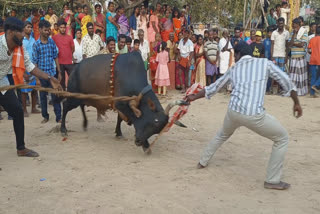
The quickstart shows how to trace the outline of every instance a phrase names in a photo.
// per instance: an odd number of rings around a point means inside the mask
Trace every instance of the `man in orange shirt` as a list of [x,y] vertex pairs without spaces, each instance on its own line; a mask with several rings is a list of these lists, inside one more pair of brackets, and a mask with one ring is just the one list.
[[308,47],[309,54],[310,52],[311,54],[310,62],[311,80],[311,89],[310,94],[315,97],[314,93],[316,92],[319,93],[318,87],[320,86],[320,77],[318,78],[317,78],[320,71],[320,26],[318,26],[316,30],[316,36],[310,40]]

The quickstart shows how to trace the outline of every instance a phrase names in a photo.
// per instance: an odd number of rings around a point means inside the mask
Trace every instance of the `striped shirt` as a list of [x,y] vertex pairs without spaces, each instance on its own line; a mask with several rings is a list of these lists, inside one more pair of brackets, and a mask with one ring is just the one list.
[[217,42],[214,39],[213,41],[209,40],[208,41],[204,43],[204,51],[207,52],[207,55],[210,60],[212,60],[216,61],[217,59],[217,55],[219,50],[219,46]]
[[266,85],[269,77],[272,78],[280,84],[288,96],[292,90],[296,91],[296,87],[289,78],[287,74],[284,72],[271,61],[265,58],[254,58],[250,56],[244,56],[220,78],[214,83],[209,86],[205,87],[205,95],[208,99],[219,91],[224,85],[231,83],[233,88],[232,89],[231,97],[229,105],[229,109],[242,114],[250,116],[260,114],[264,112],[264,97],[266,90]]
[[[304,47],[300,47],[292,46],[291,49],[291,58],[298,58],[305,57],[306,53],[306,49],[308,41],[308,37],[307,33],[304,28],[301,27],[298,33],[294,39],[294,42],[297,43],[304,43]],[[293,32],[292,31],[290,38],[289,37],[289,41],[290,43],[293,33]],[[301,36],[298,35],[301,33]],[[298,37],[300,38],[297,38]]]

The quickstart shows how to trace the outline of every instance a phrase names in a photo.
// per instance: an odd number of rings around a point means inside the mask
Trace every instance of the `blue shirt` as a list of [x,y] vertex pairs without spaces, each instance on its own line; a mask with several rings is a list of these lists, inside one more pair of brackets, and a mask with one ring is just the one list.
[[31,34],[28,40],[26,37],[24,37],[23,42],[23,46],[27,51],[30,57],[31,58],[32,58],[33,48],[34,43],[36,42],[33,36]]
[[228,69],[228,71],[214,83],[209,86],[205,87],[205,94],[206,98],[209,98],[215,94],[227,84],[231,83],[232,89],[231,98],[229,104],[229,109],[238,113],[249,116],[258,115],[264,112],[264,99],[268,77],[272,78],[280,84],[285,92],[287,92],[287,97],[292,90],[297,91],[296,87],[287,74],[271,61],[264,58],[254,58],[250,56],[243,56],[235,65]]
[[39,68],[46,73],[52,76],[55,76],[56,74],[54,59],[56,59],[58,56],[57,48],[55,42],[50,38],[48,38],[48,42],[46,44],[42,43],[40,39],[37,40],[33,46],[33,55],[32,60],[34,64],[37,64],[38,68]]
[[138,29],[137,28],[137,20],[134,14],[131,16],[130,15],[129,24],[130,30],[132,28],[134,30]]
[[265,52],[264,54],[265,58],[269,59],[270,61],[271,59],[271,42],[270,38],[268,38],[264,40],[263,45],[264,43]]
[[231,44],[233,47],[241,41],[243,41],[242,38],[238,38],[232,37],[231,40]]

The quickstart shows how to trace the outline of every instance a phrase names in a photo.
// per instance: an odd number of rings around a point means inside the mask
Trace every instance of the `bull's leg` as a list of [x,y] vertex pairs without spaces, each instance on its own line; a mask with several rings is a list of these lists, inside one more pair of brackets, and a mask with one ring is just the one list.
[[123,120],[119,114],[118,112],[117,123],[115,133],[116,133],[116,137],[119,138],[123,137],[123,135],[121,129],[121,124],[122,120]]
[[61,126],[60,131],[63,136],[67,136],[67,131],[65,123],[66,117],[68,112],[73,109],[79,106],[81,101],[73,99],[68,99],[64,102],[63,103],[63,112]]
[[83,104],[80,105],[83,117],[83,127],[84,131],[87,131],[88,122],[85,112],[85,108],[84,110],[85,105]]

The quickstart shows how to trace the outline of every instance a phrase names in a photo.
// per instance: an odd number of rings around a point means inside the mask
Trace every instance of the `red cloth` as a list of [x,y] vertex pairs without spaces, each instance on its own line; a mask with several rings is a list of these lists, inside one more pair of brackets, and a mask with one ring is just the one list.
[[[172,127],[174,123],[182,118],[188,111],[189,106],[183,105],[185,106],[180,106],[177,110],[169,120],[169,122],[164,129],[164,132],[168,132],[171,127]],[[187,96],[191,94],[196,94],[200,92],[203,88],[199,83],[195,83],[187,90],[186,95],[184,98],[185,101]]]
[[175,89],[175,70],[176,64],[175,60],[171,60],[168,64],[169,73],[170,81],[170,87],[169,85],[168,89]]
[[52,38],[56,44],[59,50],[59,56],[58,54],[59,63],[62,64],[72,64],[72,55],[73,57],[72,49],[74,46],[73,38],[71,36],[67,35],[61,35],[59,32],[58,34],[52,37]]
[[23,48],[19,46],[14,49],[12,61],[12,76],[14,80],[14,84],[16,85],[25,83],[24,82],[24,78],[23,77],[25,70],[24,57],[24,53]]

